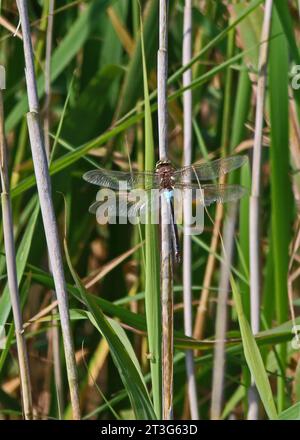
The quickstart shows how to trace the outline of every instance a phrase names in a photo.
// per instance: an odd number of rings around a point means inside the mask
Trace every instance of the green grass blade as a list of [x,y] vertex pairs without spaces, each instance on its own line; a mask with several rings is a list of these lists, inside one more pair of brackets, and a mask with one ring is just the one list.
[[[157,226],[148,221],[145,226],[145,257],[146,262],[145,275],[145,301],[148,337],[150,356],[150,361],[152,384],[153,400],[156,416],[160,419],[162,408],[162,398],[161,393],[162,388],[161,365],[161,318],[160,295],[160,280],[158,236]],[[145,110],[145,170],[153,170],[154,166],[154,148],[153,131],[151,111],[148,87],[148,82],[145,53],[142,17],[141,20],[141,42],[143,70]]]
[[231,285],[233,293],[233,296],[238,317],[243,345],[243,349],[248,366],[255,381],[256,386],[269,419],[273,420],[278,418],[277,412],[273,398],[272,392],[266,371],[263,362],[262,358],[254,337],[252,334],[250,326],[244,314],[240,295],[236,283],[231,275]]
[[263,297],[262,302],[262,309],[265,321],[269,328],[271,327],[274,316],[275,310],[275,304],[274,297],[275,285],[274,262],[274,243],[272,239],[272,233],[269,233],[269,248],[267,253],[267,257],[265,266],[264,281]]
[[[289,46],[291,55],[296,65],[300,65],[300,55],[298,46],[296,41],[294,29],[291,14],[289,10],[289,6],[287,2],[283,2],[279,0],[275,0],[274,2],[278,13],[279,18]],[[293,94],[296,101],[298,113],[298,120],[300,117],[300,90],[295,88],[293,90]]]
[[[288,299],[287,284],[289,257],[289,245],[291,237],[290,225],[291,213],[291,185],[289,177],[289,115],[288,102],[289,98],[288,87],[289,83],[288,74],[289,67],[288,56],[288,48],[285,36],[282,35],[270,42],[269,73],[269,93],[271,136],[271,146],[270,150],[271,164],[271,170],[272,233],[274,264],[276,311],[278,324],[287,320],[288,312]],[[284,378],[278,378],[278,403],[279,411],[284,410],[285,392]],[[272,35],[284,32],[283,31],[276,9],[273,10]],[[284,369],[286,365],[286,349],[283,344],[280,348],[280,359]]]
[[288,41],[291,53],[296,64],[300,64],[300,58],[299,49],[295,37],[293,25],[289,9],[289,6],[287,2],[283,2],[279,0],[274,0],[275,7],[277,10],[278,16],[281,22],[282,28]]
[[[120,102],[119,103],[118,116],[122,116],[131,110],[135,105],[138,99],[142,96],[143,92],[142,84],[143,80],[143,69],[140,68],[143,62],[141,39],[139,35],[136,41],[136,43],[134,52],[130,60],[122,89]],[[146,9],[146,12],[143,17],[143,39],[148,63],[152,63],[148,67],[153,67],[156,57],[156,52],[155,54],[157,39],[156,31],[158,20],[158,8],[156,0],[151,0]],[[133,5],[138,5],[137,0],[132,0]]]
[[300,402],[297,402],[297,403],[287,409],[281,413],[280,412],[279,419],[282,420],[300,420]]
[[132,407],[135,413],[137,419],[155,419],[155,416],[148,392],[136,360],[132,360],[133,349],[127,350],[130,343],[125,334],[120,337],[120,328],[117,329],[116,325],[112,326],[99,307],[92,295],[88,296],[72,265],[66,242],[64,246],[68,265],[78,290],[85,304],[92,316],[92,322],[107,341],[115,364],[118,370],[131,402]]
[[[104,13],[111,0],[99,0],[96,2],[92,2],[84,11],[80,13],[78,18],[72,25],[68,33],[53,53],[51,60],[51,80],[54,81],[64,70],[80,50],[98,22],[100,13]],[[8,132],[13,129],[23,116],[27,110],[27,96],[24,94],[21,98],[18,103],[10,113],[7,118],[6,123],[6,131]],[[44,73],[38,78],[37,82],[39,97],[44,96]]]
[[[27,262],[34,234],[35,228],[39,213],[39,204],[37,200],[36,206],[31,216],[27,227],[18,248],[16,258],[17,272],[18,284],[20,284]],[[8,286],[7,284],[3,291],[2,295],[0,299],[0,325],[5,325],[9,315],[11,308]]]
[[228,399],[226,404],[221,415],[221,419],[225,419],[233,412],[235,408],[243,398],[245,393],[245,387],[241,385],[235,390],[235,391],[232,396]]
[[[134,125],[144,117],[144,113],[140,112],[121,123],[115,126],[89,142],[80,146],[74,151],[68,153],[53,162],[50,167],[50,175],[53,175],[65,169],[83,157],[91,150],[102,145]],[[193,89],[199,87],[209,81],[217,74],[240,59],[244,57],[245,53],[253,51],[254,47],[237,55],[212,69],[201,77],[190,83],[190,87]],[[11,197],[13,198],[35,185],[35,178],[33,174],[32,176],[27,177],[11,190]],[[187,88],[181,88],[167,97],[170,102],[180,97]],[[157,107],[156,104],[151,106],[151,112],[155,111]],[[65,142],[58,139],[58,143]],[[151,151],[148,148],[147,151]]]
[[[74,145],[80,145],[87,141],[97,134],[97,129],[101,121],[105,107],[109,105],[110,92],[116,84],[116,82],[125,71],[122,67],[114,65],[107,65],[93,76],[92,80],[87,85],[80,95],[74,107],[69,111],[64,121],[62,132],[62,137]],[[98,96],[101,99],[94,99]]]
[[[145,317],[141,314],[134,313],[115,303],[106,300],[100,297],[96,297],[90,293],[86,292],[87,297],[92,297],[98,306],[107,316],[118,318],[122,322],[128,326],[143,332],[147,330]],[[281,342],[290,341],[292,340],[291,328],[293,324],[290,320],[279,326],[259,332],[255,337],[257,344],[261,346],[269,344],[277,344]],[[199,341],[191,338],[187,338],[183,333],[179,331],[174,332],[175,337],[174,342],[176,348],[184,350],[191,348],[197,348],[203,350],[213,350],[213,337],[211,340]],[[31,276],[34,281],[50,289],[54,288],[53,278],[48,274],[31,265],[27,266],[31,268]],[[239,331],[232,335],[229,331],[226,336],[227,346],[235,346],[239,345],[241,341]],[[82,299],[80,293],[77,288],[67,283],[67,292],[77,300],[85,304]],[[300,317],[296,319],[296,325],[300,324]],[[72,320],[80,315],[73,313]],[[46,321],[51,317],[43,319]]]

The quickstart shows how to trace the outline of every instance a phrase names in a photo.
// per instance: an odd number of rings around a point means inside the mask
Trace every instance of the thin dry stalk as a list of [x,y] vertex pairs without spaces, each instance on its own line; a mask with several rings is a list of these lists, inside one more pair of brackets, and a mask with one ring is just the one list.
[[219,294],[218,297],[216,321],[216,331],[215,333],[216,343],[214,347],[214,362],[212,386],[211,413],[211,419],[215,420],[220,418],[222,411],[224,384],[225,358],[225,342],[224,335],[226,334],[227,326],[227,310],[230,274],[234,247],[234,239],[233,241],[237,211],[237,203],[232,203],[229,207],[224,226],[224,244],[223,257],[220,272]]
[[159,13],[159,45],[157,65],[157,76],[158,85],[157,83],[158,95],[158,119],[159,141],[159,154],[161,159],[167,158],[168,148],[168,118],[167,95],[167,86],[168,64],[168,34],[167,30],[168,16],[168,0],[160,0]]
[[15,26],[13,25],[6,19],[2,16],[0,16],[0,25],[7,29],[10,32],[15,36],[21,39],[22,39],[22,35],[21,34]]
[[[171,241],[169,219],[169,207],[166,199],[162,196],[161,203],[161,290],[162,312],[162,376],[163,416],[164,421],[173,419],[173,267],[173,263],[170,246]],[[159,153],[160,159],[166,159],[168,150],[168,119],[167,96],[168,47],[168,34],[167,30],[168,16],[168,0],[160,0],[159,7],[159,43],[157,73],[158,83],[158,117],[159,139]]]
[[[192,315],[192,301],[191,252],[191,238],[189,234],[185,233],[183,239],[183,285],[184,307],[184,326],[185,334],[191,337],[193,332],[192,328],[193,324]],[[191,166],[192,152],[192,90],[187,90],[183,95],[184,131],[184,166]],[[196,379],[195,378],[194,355],[193,350],[186,350],[186,367],[188,387],[188,395],[191,418],[195,420],[199,419]],[[184,16],[183,37],[183,65],[188,64],[192,57],[192,0],[185,0]],[[184,216],[189,226],[191,214],[191,201],[187,197],[184,201]],[[183,75],[183,87],[189,86],[192,80],[192,70],[188,69]]]
[[[218,292],[215,330],[217,342],[214,348],[214,358],[212,388],[211,411],[211,419],[220,419],[223,402],[224,383],[226,362],[225,349],[225,343],[227,327],[227,310],[228,294],[230,282],[230,268],[232,260],[234,245],[234,234],[237,210],[237,205],[234,203],[229,206],[223,230],[224,240],[224,245],[220,233],[220,237],[223,247],[223,258],[220,269],[220,279]],[[230,137],[230,110],[231,112],[230,100],[232,89],[232,72],[228,71],[226,77],[224,106],[221,149],[223,157],[227,153]],[[234,51],[235,31],[231,30],[228,36],[227,49],[227,56],[233,55]],[[221,180],[225,181],[225,177]]]
[[55,0],[49,0],[49,10],[47,27],[46,40],[45,68],[44,74],[45,76],[45,106],[44,121],[45,147],[48,159],[50,155],[50,138],[49,134],[50,124],[50,112],[51,90],[51,58],[52,50],[53,30],[54,12]]
[[33,52],[30,31],[28,12],[26,0],[17,0],[22,29],[25,64],[25,73],[29,106],[29,112],[27,115],[27,121],[37,186],[49,257],[53,275],[62,329],[67,371],[73,415],[73,419],[80,419],[80,411],[78,389],[77,373],[74,349],[69,317],[68,299],[65,282],[62,258],[55,215],[52,200],[50,179],[43,138],[40,125],[39,114],[39,105],[33,59]]
[[26,343],[24,333],[22,316],[19,293],[17,275],[16,260],[14,240],[13,229],[12,210],[11,206],[7,159],[7,150],[4,127],[3,89],[5,89],[5,69],[0,65],[1,86],[0,87],[0,164],[1,182],[2,188],[1,197],[3,224],[3,231],[6,260],[8,283],[11,303],[12,307],[15,330],[21,384],[23,408],[25,420],[32,419],[32,397],[30,376]]
[[[251,327],[254,335],[259,331],[260,317],[259,309],[260,305],[261,287],[261,267],[260,230],[260,197],[261,175],[262,143],[264,116],[264,109],[266,88],[268,53],[269,45],[268,41],[270,33],[272,12],[273,0],[266,0],[265,5],[264,19],[260,46],[257,91],[256,113],[252,172],[252,183],[250,201],[249,224],[250,262],[250,285],[251,307]],[[248,419],[254,420],[258,418],[259,404],[259,399],[255,389],[255,385],[252,379],[252,386],[249,392],[248,398],[249,402]]]
[[[51,92],[51,58],[52,50],[53,30],[54,14],[55,0],[49,0],[49,7],[47,28],[46,37],[46,44],[45,67],[44,73],[45,79],[45,91],[44,114],[44,135],[45,147],[48,164],[50,160],[50,155],[51,149],[49,132],[50,128],[50,114]],[[49,332],[49,343],[52,347],[49,346],[49,350],[53,355],[54,375],[58,406],[58,411],[60,415],[63,412],[64,404],[64,398],[63,385],[62,370],[60,354],[60,334],[59,327],[53,319],[53,325]],[[52,273],[50,261],[48,255],[49,267],[50,272]],[[53,317],[57,312],[56,308],[52,312]],[[53,298],[55,301],[56,297],[55,292],[53,292]]]
[[224,208],[222,204],[218,204],[216,208],[215,220],[214,221],[210,250],[204,276],[203,287],[200,297],[199,304],[197,310],[193,334],[195,339],[201,340],[203,337],[204,328],[208,301],[212,279],[214,272],[216,260],[215,256],[219,240],[219,235],[221,227],[223,215]]

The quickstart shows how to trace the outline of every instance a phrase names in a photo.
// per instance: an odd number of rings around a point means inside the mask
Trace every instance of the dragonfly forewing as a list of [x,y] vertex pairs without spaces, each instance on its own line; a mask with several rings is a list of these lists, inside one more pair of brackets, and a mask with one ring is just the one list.
[[90,183],[103,187],[108,188],[115,190],[123,190],[142,189],[159,188],[159,179],[155,172],[138,172],[134,171],[130,172],[115,171],[99,168],[99,169],[86,172],[83,176],[83,179]]
[[225,158],[218,159],[208,163],[202,164],[196,164],[186,167],[184,167],[174,172],[174,176],[175,182],[181,183],[184,181],[190,180],[194,182],[206,180],[211,180],[215,179],[232,171],[239,168],[246,163],[248,159],[247,156],[240,156],[233,156]]

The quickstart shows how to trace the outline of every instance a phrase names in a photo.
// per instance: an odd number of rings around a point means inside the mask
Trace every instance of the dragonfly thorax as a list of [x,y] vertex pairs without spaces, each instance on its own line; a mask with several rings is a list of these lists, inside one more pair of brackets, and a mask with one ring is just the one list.
[[175,183],[175,179],[173,175],[175,170],[174,169],[171,163],[168,159],[164,159],[157,162],[155,172],[159,175],[160,183],[161,187],[169,189],[173,188]]

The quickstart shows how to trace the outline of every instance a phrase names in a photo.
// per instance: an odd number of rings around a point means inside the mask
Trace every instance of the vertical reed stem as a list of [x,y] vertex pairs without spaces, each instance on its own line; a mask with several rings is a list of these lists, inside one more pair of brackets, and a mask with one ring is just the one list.
[[[232,204],[226,213],[223,229],[224,241],[223,255],[224,259],[221,264],[220,269],[220,280],[217,301],[217,309],[215,327],[215,333],[216,343],[214,347],[214,358],[212,387],[211,414],[211,419],[220,419],[223,401],[224,382],[226,366],[225,346],[225,342],[227,326],[227,307],[230,272],[230,267],[233,253],[234,237],[234,232],[237,207]],[[232,98],[233,74],[230,68],[226,73],[224,99],[222,128],[221,151],[223,158],[227,155],[229,147],[231,134],[232,110],[231,106]],[[230,58],[234,55],[235,47],[235,32],[232,28],[228,34],[227,49],[227,57]],[[220,182],[225,183],[225,176],[221,176]],[[217,210],[216,216],[217,218],[218,208]],[[220,228],[218,233],[220,236]],[[222,209],[223,213],[226,211]]]
[[[266,89],[267,68],[269,44],[268,41],[270,33],[272,12],[273,0],[266,0],[265,5],[264,19],[261,40],[259,59],[256,108],[255,129],[252,172],[252,183],[250,201],[249,226],[250,260],[250,285],[251,307],[251,327],[254,335],[259,331],[259,313],[261,290],[261,266],[260,233],[260,210],[259,208],[261,177],[262,142],[264,115],[264,108]],[[252,385],[249,391],[249,404],[248,419],[254,420],[258,418],[259,402],[259,398],[255,389],[255,385],[252,379]]]
[[[44,115],[44,133],[45,147],[48,163],[49,165],[51,149],[49,132],[50,128],[50,114],[51,92],[51,60],[52,50],[53,32],[54,14],[55,0],[49,0],[48,21],[47,25],[46,42],[45,69],[44,76],[45,74],[45,92]],[[60,335],[59,328],[56,321],[54,319],[50,331],[50,344],[52,344],[53,359],[55,384],[57,392],[58,408],[59,415],[63,412],[64,402],[63,390],[62,369],[60,355]],[[56,308],[52,310],[52,316],[58,313]],[[55,292],[53,292],[53,299],[56,300]],[[49,263],[49,269],[52,274],[50,262]],[[49,262],[49,255],[48,260]]]
[[51,57],[52,51],[53,29],[53,17],[55,2],[55,0],[49,0],[49,8],[47,28],[46,39],[45,71],[45,114],[44,119],[45,147],[47,156],[49,162],[50,150],[50,139],[49,135],[50,121],[50,111],[51,89]]
[[[192,300],[191,253],[191,238],[188,233],[184,233],[183,240],[183,284],[184,306],[184,329],[187,336],[192,337],[193,328],[192,313]],[[186,90],[183,95],[184,131],[184,166],[191,166],[192,156],[192,90]],[[199,419],[197,396],[197,392],[194,363],[193,350],[186,350],[186,365],[188,388],[188,394],[191,417],[194,420]],[[182,62],[184,66],[189,63],[192,57],[192,0],[185,0],[184,16],[183,39],[183,51]],[[184,216],[188,225],[190,224],[191,200],[188,198],[184,200]],[[192,80],[192,70],[188,69],[183,75],[183,87],[188,86]]]
[[[49,0],[48,21],[47,25],[46,42],[45,69],[45,91],[44,114],[44,133],[45,147],[48,163],[49,165],[51,149],[49,132],[50,128],[50,114],[51,92],[51,60],[52,50],[53,32],[54,14],[55,0]],[[52,345],[54,372],[54,377],[57,394],[58,413],[62,414],[64,406],[64,398],[63,387],[62,370],[60,354],[60,335],[59,328],[56,321],[54,319],[50,331],[50,343]],[[52,316],[57,315],[57,308],[52,310]],[[55,292],[53,292],[53,300],[56,300]],[[50,262],[49,263],[49,269],[52,274]],[[49,262],[49,255],[48,260]]]
[[168,64],[168,34],[167,30],[168,22],[168,0],[160,0],[159,8],[159,43],[158,58],[157,73],[158,77],[157,79],[158,83],[157,87],[158,99],[158,119],[159,141],[159,154],[161,159],[166,158],[168,153],[168,118],[167,95],[167,86]]
[[25,64],[25,73],[29,106],[29,112],[27,115],[27,120],[34,167],[35,172],[40,203],[50,262],[54,280],[62,329],[67,371],[73,415],[73,419],[80,419],[80,413],[78,389],[77,374],[74,349],[69,318],[68,298],[66,289],[61,252],[56,221],[53,207],[51,191],[51,185],[43,138],[40,125],[39,114],[39,106],[33,59],[33,52],[31,39],[27,4],[27,0],[17,0],[22,29]]
[[[163,197],[161,199],[161,290],[162,312],[162,376],[163,420],[171,420],[173,417],[173,262],[171,250],[171,244],[169,210],[167,200]],[[168,34],[167,30],[168,16],[168,0],[160,0],[159,7],[159,43],[157,72],[158,84],[158,117],[159,139],[159,153],[160,159],[166,158],[168,151],[168,120],[167,97],[168,46]]]
[[230,270],[232,261],[234,246],[234,233],[237,214],[237,203],[233,201],[228,208],[228,212],[224,224],[223,232],[224,238],[224,248],[222,253],[223,257],[220,273],[220,277],[218,301],[215,336],[216,342],[214,348],[214,357],[213,380],[211,406],[211,419],[215,420],[220,418],[222,410],[225,370],[225,338],[227,327],[227,308],[230,277]]
[[8,283],[14,321],[21,385],[22,399],[24,415],[25,419],[32,419],[32,401],[31,384],[29,370],[28,357],[24,333],[21,308],[20,302],[18,285],[14,239],[13,228],[12,211],[10,199],[10,194],[7,159],[7,150],[4,127],[4,122],[3,91],[5,88],[5,69],[0,65],[1,86],[0,87],[0,162],[1,184],[2,188],[1,197],[3,224],[3,230],[6,260]]
[[202,339],[204,331],[206,314],[207,312],[207,305],[209,297],[210,289],[215,268],[216,262],[215,254],[217,250],[219,239],[219,234],[221,227],[224,209],[222,204],[218,204],[216,208],[216,212],[215,216],[213,229],[209,253],[204,275],[203,286],[200,297],[199,304],[197,308],[196,316],[195,320],[193,336],[197,339]]

